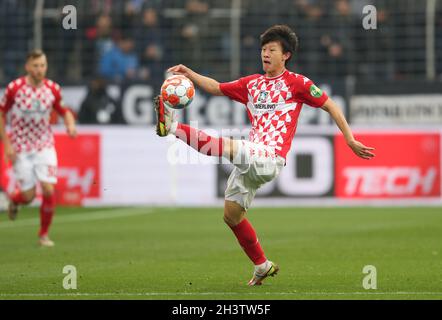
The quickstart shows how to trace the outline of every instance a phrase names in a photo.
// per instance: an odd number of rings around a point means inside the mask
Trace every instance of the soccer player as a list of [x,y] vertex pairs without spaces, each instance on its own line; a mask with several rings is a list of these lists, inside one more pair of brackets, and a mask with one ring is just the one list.
[[[26,75],[11,82],[7,87],[3,98],[0,103],[0,138],[3,144],[6,160],[12,162],[15,176],[19,184],[19,189],[9,196],[8,216],[11,220],[15,220],[18,212],[18,206],[29,204],[36,197],[36,185],[38,181],[42,187],[43,198],[40,210],[40,218],[39,245],[51,247],[55,244],[48,236],[49,228],[51,224],[55,209],[54,187],[57,181],[57,157],[54,145],[54,139],[50,124],[50,116],[53,109],[63,116],[68,135],[72,137],[76,136],[75,118],[69,110],[63,106],[60,86],[52,81],[45,78],[48,66],[46,55],[40,50],[34,50],[28,54],[25,65]],[[5,128],[6,116],[9,112],[11,132],[9,137]]]
[[343,134],[348,145],[356,155],[364,159],[370,159],[375,156],[372,152],[374,148],[365,146],[354,138],[350,128],[339,106],[305,76],[287,70],[286,65],[295,54],[298,44],[297,35],[286,25],[274,25],[261,35],[261,57],[264,74],[253,74],[228,83],[220,83],[213,79],[201,75],[183,65],[172,66],[168,71],[188,77],[198,86],[210,94],[219,96],[224,95],[245,105],[252,125],[248,140],[234,140],[229,138],[209,136],[201,131],[176,121],[173,112],[164,106],[161,96],[155,98],[155,105],[157,113],[157,132],[158,136],[174,135],[198,151],[207,155],[229,159],[235,166],[228,180],[225,193],[224,220],[233,232],[242,248],[255,266],[253,276],[248,285],[260,285],[266,277],[275,275],[280,268],[267,258],[258,240],[255,230],[245,215],[259,187],[277,177],[284,166],[297,126],[297,121],[303,104],[322,109],[330,114]]

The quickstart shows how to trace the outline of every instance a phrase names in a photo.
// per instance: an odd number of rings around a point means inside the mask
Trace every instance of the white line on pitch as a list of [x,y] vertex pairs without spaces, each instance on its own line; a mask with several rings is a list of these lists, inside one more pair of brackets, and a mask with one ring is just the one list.
[[316,295],[323,296],[338,295],[342,296],[349,295],[442,295],[442,292],[242,292],[194,292],[196,293],[188,292],[157,292],[135,293],[122,293],[53,293],[55,294],[47,293],[34,293],[0,294],[0,297],[17,297],[21,296],[36,297],[48,297],[53,296],[64,297],[87,296],[213,296],[219,295],[224,296],[250,295],[248,296],[269,295],[278,295],[282,296],[287,295],[295,295],[299,296],[306,295]]
[[[78,213],[74,212],[54,218],[56,223],[77,222],[110,219],[124,217],[135,216],[154,213],[160,211],[160,209],[142,208],[118,208],[120,209],[106,210],[101,210],[88,212],[84,212]],[[0,229],[12,228],[26,226],[34,226],[40,224],[39,218],[31,218],[5,223],[0,225]]]

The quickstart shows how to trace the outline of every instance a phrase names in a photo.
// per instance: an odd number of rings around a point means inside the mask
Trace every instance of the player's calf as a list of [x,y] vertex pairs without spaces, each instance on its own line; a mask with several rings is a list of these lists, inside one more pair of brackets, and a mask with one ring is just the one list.
[[8,211],[7,209],[8,214],[8,218],[13,221],[14,220],[16,219],[18,212],[18,205],[16,205],[13,201],[9,200],[8,207]]

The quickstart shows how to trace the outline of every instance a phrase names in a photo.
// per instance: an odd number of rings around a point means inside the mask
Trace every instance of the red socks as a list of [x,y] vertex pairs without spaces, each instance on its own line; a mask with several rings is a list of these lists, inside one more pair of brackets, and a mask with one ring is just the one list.
[[243,219],[241,223],[231,228],[237,238],[239,243],[247,255],[253,262],[256,265],[262,264],[267,260],[264,254],[264,252],[259,242],[255,231],[250,223],[247,219]]
[[22,204],[26,204],[25,200],[24,199],[20,190],[16,190],[14,194],[10,195],[9,197],[14,204],[18,205]]
[[213,156],[222,156],[223,148],[223,139],[207,135],[202,131],[189,126],[184,124],[178,123],[178,125],[175,133],[176,137],[180,139],[199,152],[206,155]]
[[40,218],[41,226],[39,234],[40,237],[45,236],[47,236],[49,228],[51,224],[55,209],[55,195],[50,195],[52,196],[43,196],[43,201],[40,208]]
[[[49,226],[50,227],[55,209],[55,195],[50,196],[43,196],[43,200],[40,209],[40,228],[39,235],[40,237],[48,235]],[[11,201],[18,205],[23,204],[27,204],[22,195],[21,191],[17,191],[10,196]]]

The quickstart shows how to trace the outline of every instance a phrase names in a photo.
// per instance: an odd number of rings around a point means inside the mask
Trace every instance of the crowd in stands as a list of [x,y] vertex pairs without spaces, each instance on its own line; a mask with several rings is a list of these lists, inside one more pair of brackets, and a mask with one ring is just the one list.
[[[47,52],[50,63],[50,76],[68,81],[81,81],[101,78],[109,82],[148,81],[157,86],[163,81],[165,68],[178,63],[186,64],[223,81],[229,80],[232,45],[232,17],[229,13],[234,2],[221,0],[46,0],[43,20],[43,49]],[[323,77],[342,77],[353,75],[366,79],[394,80],[404,78],[425,77],[425,6],[416,0],[241,0],[240,23],[240,75],[260,72],[259,36],[268,26],[284,23],[290,25],[297,33],[300,40],[300,47],[293,68],[314,78]],[[34,38],[35,0],[1,0],[0,5],[0,81],[4,83],[21,73],[24,56],[32,44]],[[70,4],[77,8],[78,30],[66,30],[62,28],[62,6]],[[365,30],[362,26],[362,8],[368,4],[375,4],[377,11],[377,30]],[[436,14],[436,47],[439,53],[442,49],[442,15]],[[437,73],[442,75],[442,54],[437,54]],[[438,5],[438,12],[442,14],[442,9]]]

